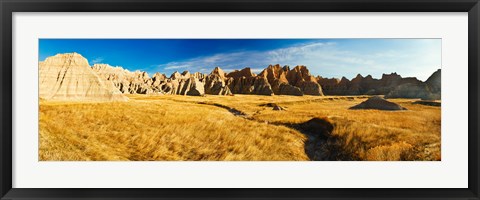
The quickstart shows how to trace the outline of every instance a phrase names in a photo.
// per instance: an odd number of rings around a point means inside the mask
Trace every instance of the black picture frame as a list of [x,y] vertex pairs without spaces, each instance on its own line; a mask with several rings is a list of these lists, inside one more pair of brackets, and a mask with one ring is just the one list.
[[[479,190],[479,148],[478,115],[480,111],[478,106],[479,86],[479,59],[480,55],[479,46],[480,39],[479,30],[479,18],[480,6],[477,0],[347,0],[234,0],[230,1],[212,0],[86,0],[0,0],[1,19],[0,68],[1,79],[0,90],[1,97],[0,110],[1,119],[0,124],[1,133],[0,138],[0,195],[1,199],[150,199],[210,199],[214,198],[221,199],[231,198],[240,199],[368,199],[376,198],[387,199],[480,199]],[[78,189],[42,189],[12,188],[12,110],[12,38],[12,12],[468,12],[468,125],[468,188],[459,189],[449,188],[421,189],[312,189],[175,189],[91,189],[86,188]]]

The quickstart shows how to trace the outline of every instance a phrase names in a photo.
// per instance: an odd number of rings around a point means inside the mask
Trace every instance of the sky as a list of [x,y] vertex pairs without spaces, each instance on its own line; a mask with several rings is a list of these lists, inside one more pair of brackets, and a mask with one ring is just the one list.
[[217,65],[227,72],[250,67],[256,74],[271,64],[288,65],[292,68],[298,65],[306,65],[312,74],[316,76],[340,78],[344,76],[350,80],[358,74],[365,76],[369,74],[376,78],[381,78],[382,74],[395,72],[404,77],[415,77],[424,81],[435,71],[441,68],[441,39],[39,39],[39,61],[44,61],[47,57],[62,53],[76,52],[88,59],[90,65],[97,63],[103,63],[122,67],[131,71],[139,70],[147,72],[151,75],[157,72],[164,73],[168,75],[176,71],[182,72],[186,70],[194,72],[210,73]]

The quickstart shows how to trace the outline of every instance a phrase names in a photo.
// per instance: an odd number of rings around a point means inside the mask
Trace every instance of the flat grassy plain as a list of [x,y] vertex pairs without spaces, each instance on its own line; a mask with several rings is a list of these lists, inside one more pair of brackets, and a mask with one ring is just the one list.
[[[41,101],[39,107],[40,112],[39,121],[39,160],[46,161],[117,160],[147,161],[154,160],[209,160],[232,161],[259,161],[348,160],[441,160],[441,107],[416,104],[410,99],[388,99],[408,109],[404,111],[352,110],[347,109],[366,100],[367,96],[344,97],[336,96],[264,96],[250,95],[218,96],[214,95],[202,97],[169,95],[163,96],[129,95],[130,101],[124,102],[97,103],[93,102],[55,102]],[[309,153],[312,147],[312,136],[295,127],[313,118],[325,118],[335,127],[329,139],[320,140],[321,148],[315,148],[315,154]],[[275,103],[286,110],[273,110],[269,103]],[[314,156],[321,153],[321,158]]]

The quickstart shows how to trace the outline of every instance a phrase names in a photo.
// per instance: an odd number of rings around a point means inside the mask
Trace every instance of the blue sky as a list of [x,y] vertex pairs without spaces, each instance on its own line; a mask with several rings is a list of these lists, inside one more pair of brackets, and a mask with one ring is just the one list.
[[404,77],[416,77],[424,81],[435,71],[441,67],[441,39],[39,39],[39,61],[59,53],[77,52],[89,60],[90,65],[97,63],[105,63],[114,66],[121,66],[132,71],[138,70],[146,71],[150,74],[157,72],[165,73],[169,75],[175,71],[184,71],[210,73],[216,65],[228,72],[246,67],[250,67],[257,73],[270,64],[288,65],[292,67],[305,64],[313,75],[320,75],[324,77],[334,77],[339,78],[344,76],[350,79],[360,73],[365,76],[369,74],[376,78],[380,78],[382,74],[396,72]]

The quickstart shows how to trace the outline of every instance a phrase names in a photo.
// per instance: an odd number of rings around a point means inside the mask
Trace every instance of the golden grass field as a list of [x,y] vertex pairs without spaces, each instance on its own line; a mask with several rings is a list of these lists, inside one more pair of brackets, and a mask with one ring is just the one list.
[[[169,95],[161,96],[129,95],[131,101],[106,103],[40,102],[39,131],[39,160],[46,161],[115,160],[149,161],[154,160],[197,160],[260,161],[283,160],[292,161],[317,159],[308,153],[309,136],[293,127],[315,117],[326,118],[334,125],[332,136],[318,151],[328,156],[328,160],[441,160],[440,144],[441,140],[441,107],[413,104],[414,100],[404,99],[389,99],[408,109],[407,111],[349,110],[348,108],[366,100],[366,97],[302,96],[269,96],[247,95],[198,97]],[[280,112],[269,107],[261,104],[274,103],[287,109]]]

